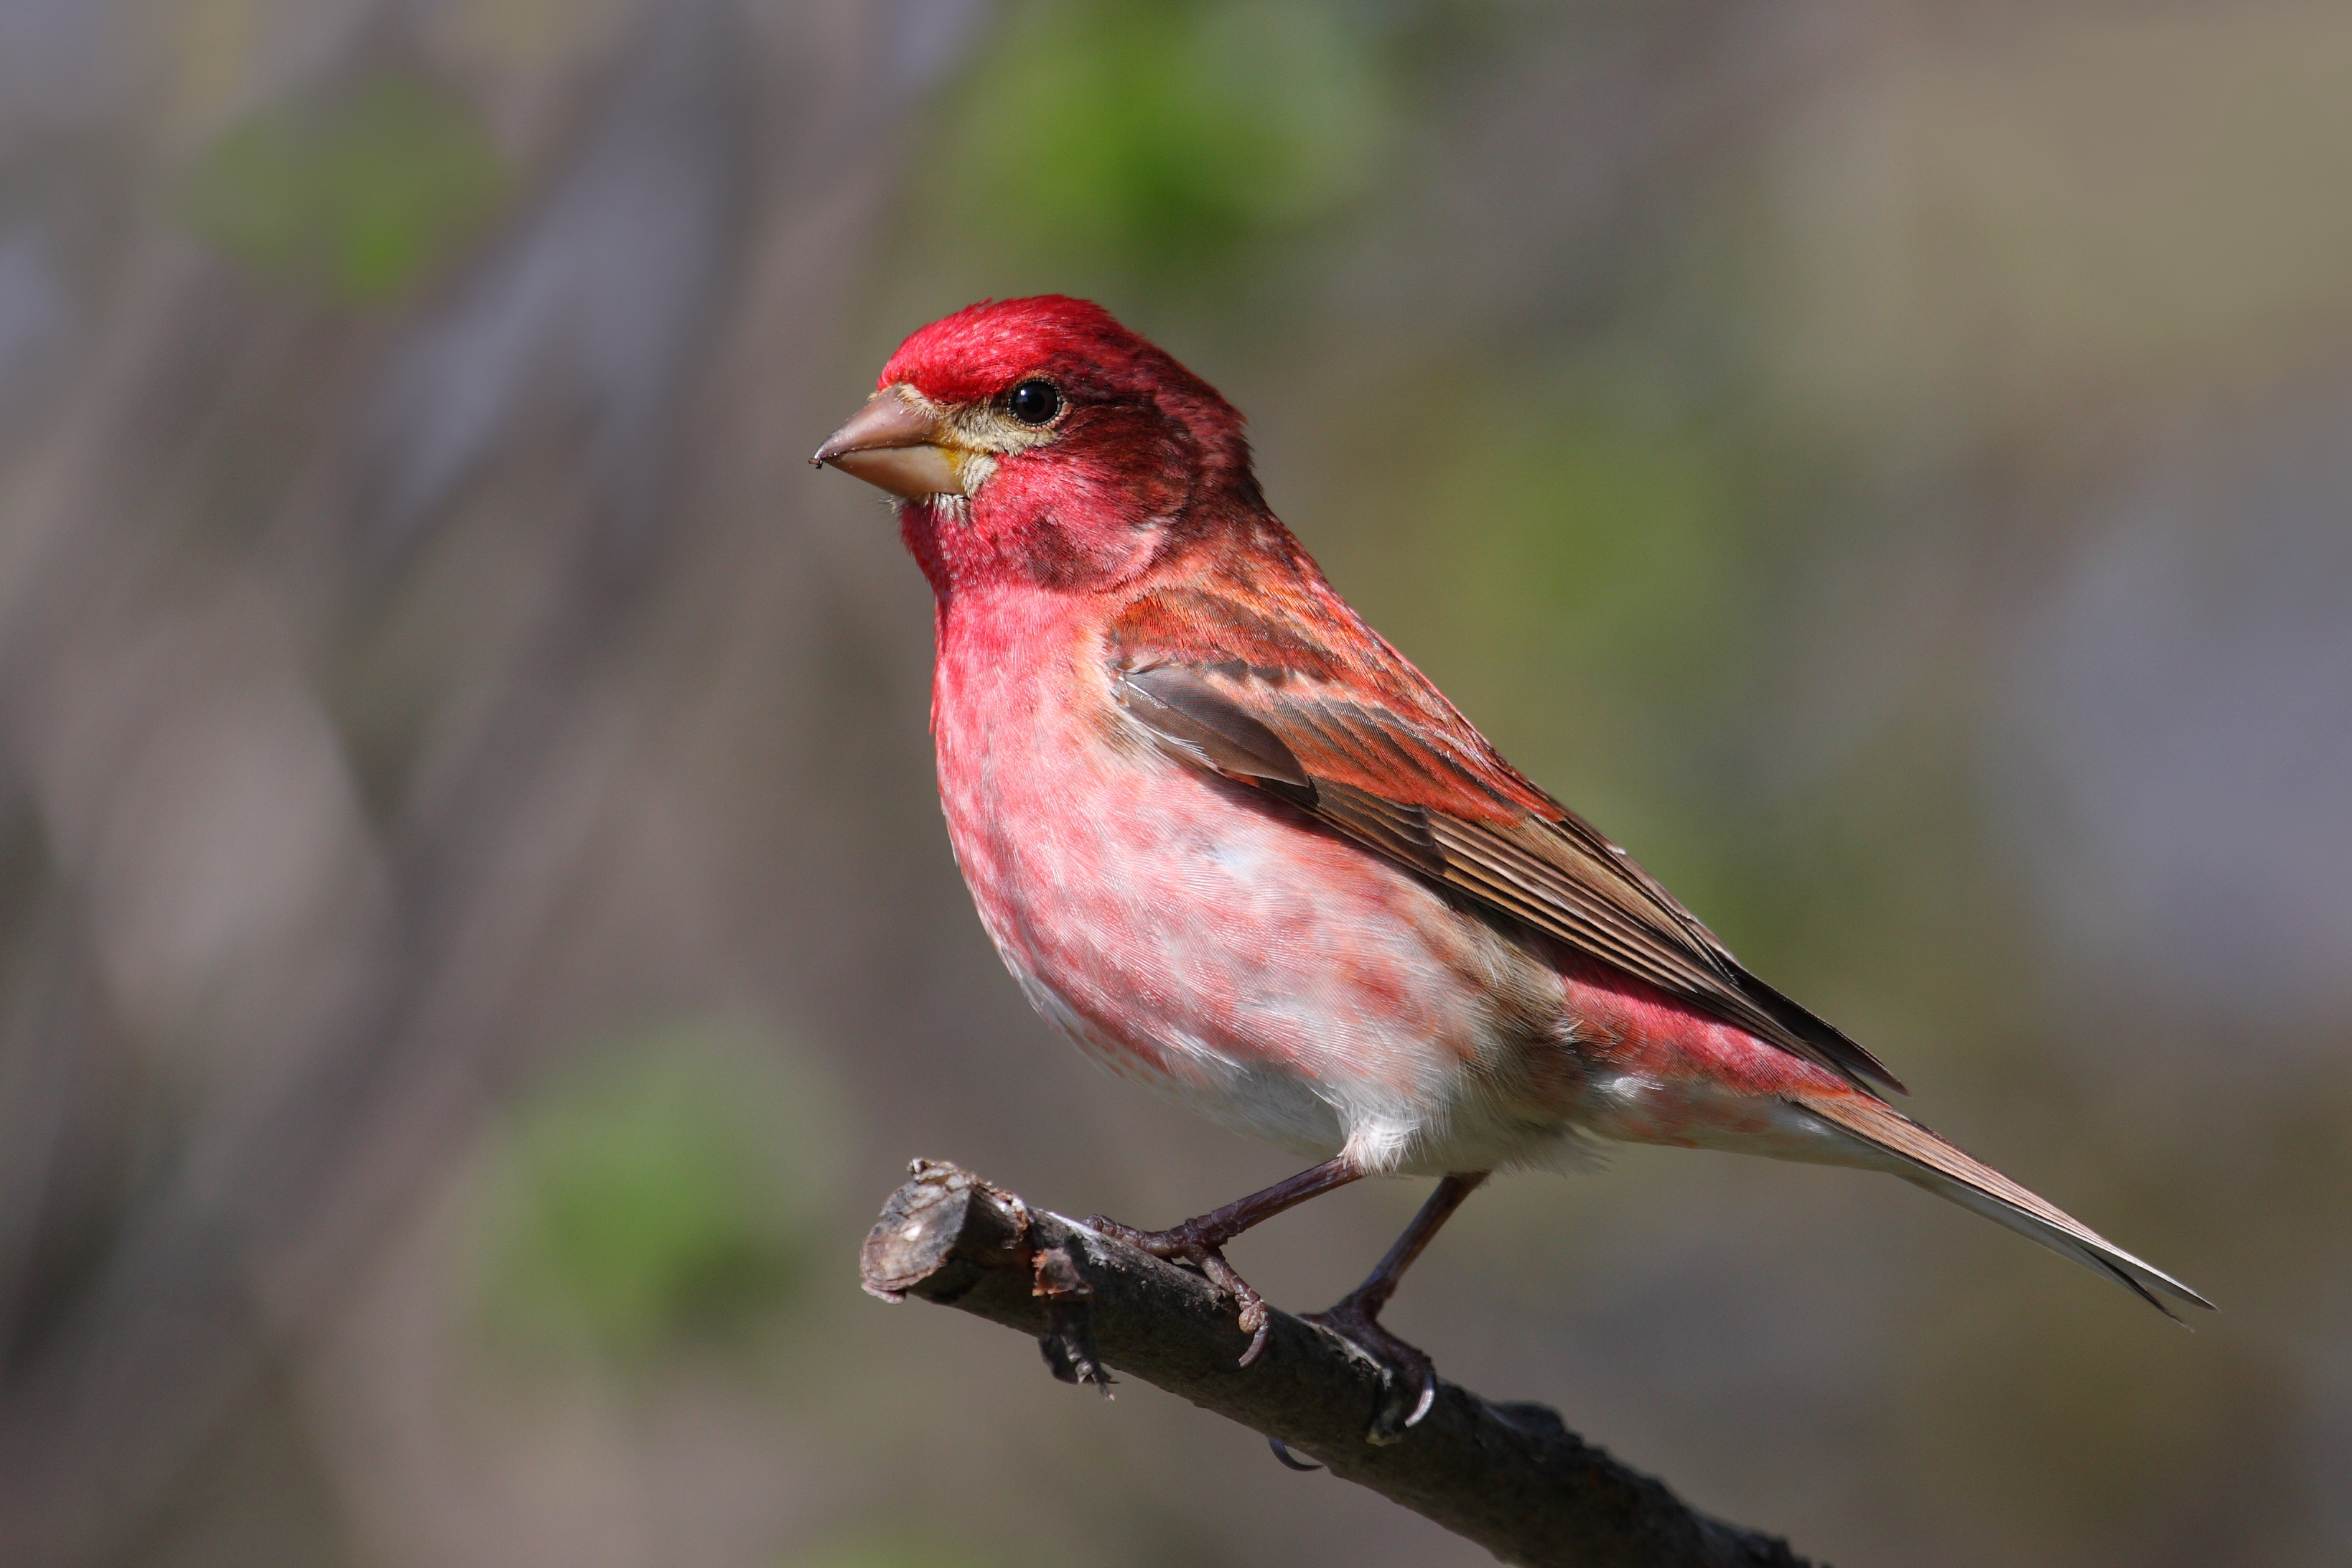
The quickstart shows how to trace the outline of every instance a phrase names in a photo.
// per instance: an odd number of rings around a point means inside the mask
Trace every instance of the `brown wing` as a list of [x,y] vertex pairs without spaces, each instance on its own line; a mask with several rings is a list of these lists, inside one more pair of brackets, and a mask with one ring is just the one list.
[[1112,627],[1110,673],[1117,700],[1129,717],[1181,756],[1297,805],[1370,848],[1853,1081],[1903,1087],[1867,1050],[1748,973],[1712,934],[1622,850],[1516,772],[1409,663],[1370,631],[1302,561],[1303,572],[1221,593],[1195,587],[1160,591],[1133,604]]

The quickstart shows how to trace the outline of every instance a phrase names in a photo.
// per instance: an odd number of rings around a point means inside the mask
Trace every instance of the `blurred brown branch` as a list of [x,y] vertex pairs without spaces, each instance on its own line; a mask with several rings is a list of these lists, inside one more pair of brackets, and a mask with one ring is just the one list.
[[1335,1332],[1276,1310],[1266,1352],[1249,1369],[1236,1363],[1245,1341],[1230,1305],[1205,1279],[1027,1205],[953,1165],[917,1160],[909,1181],[891,1195],[862,1250],[861,1277],[867,1290],[893,1301],[913,1294],[1037,1336],[1057,1376],[1101,1379],[1095,1357],[1258,1432],[1518,1564],[1612,1568],[1720,1568],[1726,1564],[1802,1565],[1784,1541],[1699,1514],[1665,1487],[1581,1441],[1547,1405],[1492,1403],[1445,1382],[1427,1416],[1398,1443],[1378,1447],[1363,1436],[1383,1389],[1383,1373]]

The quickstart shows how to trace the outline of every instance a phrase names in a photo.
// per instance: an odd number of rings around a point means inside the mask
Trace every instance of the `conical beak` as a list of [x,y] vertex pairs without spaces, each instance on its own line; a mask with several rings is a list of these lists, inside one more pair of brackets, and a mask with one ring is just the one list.
[[829,465],[896,495],[913,499],[938,494],[963,494],[964,489],[948,432],[934,412],[900,385],[879,390],[819,448],[811,460],[814,465]]

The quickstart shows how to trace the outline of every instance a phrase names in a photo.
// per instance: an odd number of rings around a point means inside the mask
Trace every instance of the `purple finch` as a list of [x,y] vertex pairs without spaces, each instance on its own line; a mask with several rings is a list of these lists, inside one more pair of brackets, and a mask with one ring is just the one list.
[[2110,1276],[2161,1309],[2158,1291],[2202,1307],[2203,1298],[1891,1108],[1872,1087],[1901,1088],[1872,1053],[1756,977],[1630,857],[1515,770],[1433,685],[1344,603],[1261,495],[1239,414],[1208,384],[1091,303],[1052,296],[974,306],[914,333],[885,366],[874,395],[815,457],[895,494],[903,538],[936,593],[933,731],[949,835],[987,931],[1033,1005],[1098,1063],[1318,1164],[1284,1183],[1161,1233],[1094,1223],[1151,1251],[1197,1264],[1235,1298],[1256,1355],[1266,1311],[1221,1252],[1234,1235],[1312,1195],[1369,1174],[1438,1174],[1442,1185],[1386,1259],[1324,1320],[1410,1374],[1423,1412],[1434,1387],[1427,1360],[1376,1321],[1402,1271],[1468,1192],[1495,1169],[1575,1165],[1596,1141],[1701,1147],[1892,1172]]

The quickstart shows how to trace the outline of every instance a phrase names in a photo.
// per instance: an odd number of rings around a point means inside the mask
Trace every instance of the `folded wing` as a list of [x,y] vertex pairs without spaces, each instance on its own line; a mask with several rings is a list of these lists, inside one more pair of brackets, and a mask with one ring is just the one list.
[[[1193,586],[1140,598],[1112,627],[1110,679],[1117,701],[1134,722],[1180,757],[1299,806],[1368,847],[1855,1083],[1902,1087],[1869,1051],[1748,973],[1716,937],[1622,851],[1510,767],[1421,674],[1356,617],[1316,576],[1219,594]],[[1284,599],[1273,616],[1248,604],[1251,593]]]

